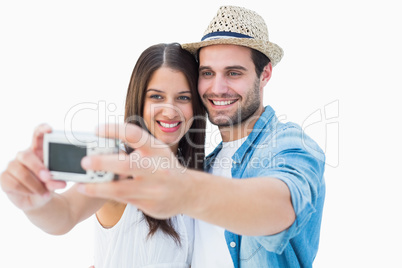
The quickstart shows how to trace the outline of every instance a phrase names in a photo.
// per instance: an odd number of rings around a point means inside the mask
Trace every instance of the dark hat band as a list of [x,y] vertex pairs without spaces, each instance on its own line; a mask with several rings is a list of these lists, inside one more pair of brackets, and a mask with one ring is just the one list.
[[201,41],[205,41],[217,39],[228,38],[253,38],[253,37],[246,35],[238,33],[232,32],[212,32],[202,37]]

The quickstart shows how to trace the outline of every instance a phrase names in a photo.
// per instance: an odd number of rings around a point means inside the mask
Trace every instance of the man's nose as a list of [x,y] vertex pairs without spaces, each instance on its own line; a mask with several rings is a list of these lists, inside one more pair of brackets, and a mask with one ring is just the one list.
[[211,88],[211,92],[217,95],[220,95],[228,92],[228,88],[226,80],[224,76],[220,75],[216,75],[212,82]]

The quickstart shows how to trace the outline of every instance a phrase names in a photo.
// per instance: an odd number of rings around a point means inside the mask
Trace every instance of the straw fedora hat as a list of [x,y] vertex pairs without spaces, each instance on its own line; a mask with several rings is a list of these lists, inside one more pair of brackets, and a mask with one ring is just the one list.
[[232,6],[222,6],[218,11],[217,15],[213,18],[205,32],[200,42],[182,44],[182,47],[195,55],[199,49],[203,47],[218,44],[230,44],[243,46],[255,49],[263,53],[270,59],[272,66],[274,66],[280,61],[283,56],[283,50],[277,45],[269,41],[268,30],[263,18],[255,12],[242,7]]

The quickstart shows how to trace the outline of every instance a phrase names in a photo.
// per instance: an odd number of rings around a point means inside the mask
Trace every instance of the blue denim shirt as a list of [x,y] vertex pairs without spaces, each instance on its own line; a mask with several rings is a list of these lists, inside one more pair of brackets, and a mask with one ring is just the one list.
[[[272,107],[266,106],[264,112],[254,126],[253,130],[246,140],[233,156],[232,178],[243,179],[254,177],[273,177],[281,180],[286,183],[290,191],[293,206],[296,216],[294,223],[287,229],[275,235],[261,236],[242,236],[225,230],[225,238],[235,267],[251,267],[256,268],[271,267],[311,267],[318,249],[320,229],[325,193],[324,171],[325,155],[316,143],[302,131],[300,127],[293,123],[283,123],[279,122]],[[210,170],[213,160],[221,149],[222,143],[205,160],[205,170]]]

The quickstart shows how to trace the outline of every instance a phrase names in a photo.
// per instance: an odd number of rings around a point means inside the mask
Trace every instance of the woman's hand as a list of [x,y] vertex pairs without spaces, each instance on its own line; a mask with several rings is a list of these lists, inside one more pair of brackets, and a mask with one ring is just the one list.
[[16,158],[10,162],[6,170],[1,174],[0,178],[1,186],[4,191],[13,204],[24,211],[30,211],[44,206],[52,197],[52,191],[65,187],[67,183],[60,181],[55,181],[51,179],[51,175],[44,165],[43,160],[43,138],[45,133],[49,133],[53,130],[47,125],[41,125],[36,128],[33,137],[32,144],[30,148],[17,154]]

